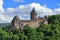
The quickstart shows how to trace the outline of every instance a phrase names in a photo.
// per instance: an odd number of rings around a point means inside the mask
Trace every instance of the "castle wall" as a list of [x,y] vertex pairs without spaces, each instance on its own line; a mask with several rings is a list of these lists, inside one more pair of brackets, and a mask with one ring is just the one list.
[[31,15],[30,19],[31,17],[31,20],[20,20],[18,16],[16,16],[13,18],[12,23],[13,27],[17,28],[18,29],[22,28],[20,29],[22,29],[27,25],[33,28],[36,27],[38,27],[41,23],[48,24],[47,19],[45,18],[37,18],[37,14],[34,8],[33,9],[31,13],[30,17]]
[[38,21],[30,21],[26,22],[28,21],[25,22],[21,21],[20,24],[21,28],[22,27],[27,25],[33,28],[38,26]]
[[27,24],[31,26],[30,27],[34,28],[35,26],[35,28],[38,27],[38,21],[32,21],[29,23]]

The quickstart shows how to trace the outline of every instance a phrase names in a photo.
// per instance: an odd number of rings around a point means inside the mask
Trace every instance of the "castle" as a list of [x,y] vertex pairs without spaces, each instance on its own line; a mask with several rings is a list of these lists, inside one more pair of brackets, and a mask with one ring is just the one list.
[[45,18],[42,18],[38,17],[37,19],[37,14],[35,10],[35,8],[33,8],[30,14],[30,20],[20,20],[18,16],[15,16],[12,21],[11,24],[13,27],[14,28],[18,29],[22,29],[26,26],[28,25],[29,26],[33,28],[36,27],[38,27],[41,23],[48,24],[46,16]]

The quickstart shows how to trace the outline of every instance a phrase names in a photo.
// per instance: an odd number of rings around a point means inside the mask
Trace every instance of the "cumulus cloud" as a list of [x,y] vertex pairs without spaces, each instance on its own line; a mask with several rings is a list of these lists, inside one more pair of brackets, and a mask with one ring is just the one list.
[[9,17],[9,18],[1,14],[0,15],[0,22],[10,22],[12,18],[13,17]]
[[20,5],[16,8],[15,9],[15,13],[22,15],[23,17],[28,16],[30,16],[30,13],[33,7],[34,7],[37,12],[37,14],[40,14],[37,16],[43,16],[48,15],[46,16],[50,15],[54,15],[55,14],[52,9],[47,8],[46,6],[42,6],[38,3],[30,3],[32,4],[24,5]]
[[60,14],[60,8],[56,8],[55,10],[54,8],[54,11],[56,14]]
[[[4,14],[5,11],[3,7],[3,0],[0,0],[0,23],[2,23],[6,22],[6,23],[11,21],[12,17],[7,17],[5,14],[4,16],[5,12]],[[10,9],[9,8],[9,10],[10,10]]]
[[14,16],[18,15],[20,19],[21,21],[21,19],[24,20],[30,19],[30,13],[33,7],[35,7],[35,9],[38,15],[39,16],[44,17],[42,16],[48,15],[46,16],[51,15],[60,14],[60,8],[57,8],[53,10],[49,8],[48,9],[46,5],[41,6],[39,3],[33,3],[25,5],[19,5],[18,7],[14,8],[7,8],[5,11],[3,7],[3,2],[4,1],[0,0],[0,23],[3,22],[11,22],[11,20],[12,20]]
[[0,13],[3,13],[4,9],[3,8],[3,0],[0,0]]

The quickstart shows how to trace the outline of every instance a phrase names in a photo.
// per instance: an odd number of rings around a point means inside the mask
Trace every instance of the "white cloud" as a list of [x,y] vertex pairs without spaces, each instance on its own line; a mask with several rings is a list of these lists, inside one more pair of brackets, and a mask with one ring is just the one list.
[[24,2],[24,0],[13,0],[16,2]]
[[[29,17],[30,15],[30,13],[33,7],[35,7],[35,9],[37,12],[38,16],[43,16],[48,15],[46,16],[50,15],[54,15],[56,13],[52,12],[54,11],[50,9],[45,6],[42,6],[38,3],[30,3],[32,4],[24,5],[19,5],[18,7],[14,8],[7,8],[6,12],[5,10],[5,15],[9,17],[17,15],[21,18],[20,19],[31,19]],[[27,18],[27,17],[28,17],[28,18]]]
[[3,0],[0,0],[0,13],[3,13],[4,9],[3,8]]
[[9,13],[14,13],[15,9],[13,8],[7,8],[6,13],[8,12]]
[[0,15],[0,21],[1,19],[3,23],[3,21],[6,22],[10,22],[12,18],[13,17],[9,17],[9,18],[1,14]]
[[3,22],[10,22],[12,18],[13,17],[9,17],[9,18],[5,15],[4,14],[3,2],[3,0],[0,0],[0,23]]
[[[35,7],[36,12],[37,11],[37,13],[39,14],[39,16],[44,16],[44,15],[47,15],[48,16],[48,15],[54,15],[55,14],[52,9],[47,8],[46,6],[41,6],[39,3],[32,3],[27,5],[21,5],[19,7],[17,7],[17,12],[22,13],[22,14],[26,14],[25,16],[27,16],[27,13],[29,15],[33,7]],[[24,15],[23,16],[24,16]]]
[[54,11],[56,14],[60,14],[60,8],[56,8],[55,10],[54,8]]
[[33,7],[35,7],[35,9],[37,12],[38,16],[44,17],[42,16],[48,15],[46,16],[51,15],[60,14],[60,8],[57,8],[53,10],[49,8],[48,9],[46,5],[42,6],[38,3],[33,3],[25,5],[19,5],[18,7],[14,8],[8,8],[5,10],[4,11],[3,4],[3,0],[0,0],[0,23],[3,22],[11,22],[11,21],[15,15],[18,15],[20,19],[24,19],[22,20],[26,19],[30,19],[29,16],[30,18],[30,13]]

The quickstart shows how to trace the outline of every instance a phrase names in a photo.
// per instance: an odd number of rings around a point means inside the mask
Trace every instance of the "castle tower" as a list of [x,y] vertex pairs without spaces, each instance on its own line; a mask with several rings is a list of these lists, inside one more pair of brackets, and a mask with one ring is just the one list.
[[14,17],[11,23],[13,27],[13,30],[15,28],[19,29],[20,23],[19,24],[20,20],[18,16],[14,16]]
[[30,15],[31,16],[31,20],[36,20],[37,18],[37,14],[34,7],[33,8]]

